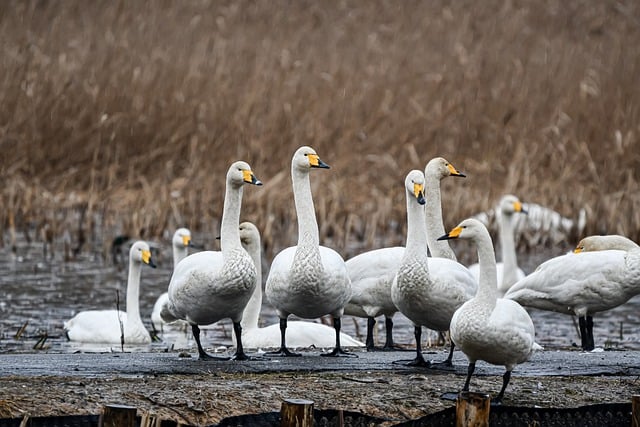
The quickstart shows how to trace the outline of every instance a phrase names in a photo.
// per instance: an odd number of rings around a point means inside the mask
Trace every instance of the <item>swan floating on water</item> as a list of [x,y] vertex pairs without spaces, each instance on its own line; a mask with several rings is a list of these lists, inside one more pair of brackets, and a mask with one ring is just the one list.
[[578,316],[582,349],[591,352],[595,347],[593,332],[593,320],[592,316],[596,313],[612,309],[626,302],[635,295],[640,294],[640,246],[623,236],[609,235],[607,236],[589,236],[580,241],[574,252],[553,258],[543,263],[533,272],[512,286],[504,297],[513,300],[524,306]]
[[309,175],[312,168],[329,168],[311,147],[303,146],[294,153],[291,164],[291,173],[295,206],[298,223],[298,245],[287,248],[278,253],[272,262],[266,283],[265,294],[275,309],[280,319],[281,345],[277,355],[289,356],[296,355],[287,349],[286,342],[287,318],[291,313],[303,318],[317,318],[327,314],[332,314],[335,333],[335,346],[333,351],[322,355],[335,356],[347,354],[341,347],[340,335],[341,321],[345,307],[351,296],[351,284],[343,257],[334,250],[319,244],[319,233],[311,191]]
[[143,264],[156,268],[152,260],[149,245],[142,241],[137,241],[132,246],[129,252],[129,270],[127,283],[126,312],[118,310],[93,310],[79,312],[71,319],[64,323],[64,329],[68,340],[89,343],[134,344],[147,344],[151,342],[151,338],[140,317],[139,304],[139,292],[141,269]]
[[465,354],[469,361],[467,376],[462,391],[468,391],[477,360],[482,360],[495,365],[504,365],[506,370],[503,379],[502,387],[494,402],[501,402],[510,379],[512,371],[516,365],[527,361],[534,351],[543,349],[535,341],[535,332],[533,323],[526,310],[516,302],[498,297],[495,254],[489,233],[484,225],[476,219],[467,219],[439,239],[471,239],[477,246],[480,269],[480,279],[477,294],[458,309],[451,320],[450,334],[453,341]]
[[[260,234],[256,226],[249,222],[242,222],[240,226],[240,238],[243,246],[252,258],[257,270],[255,290],[244,311],[241,323],[243,344],[245,348],[253,348],[258,349],[279,347],[281,343],[280,324],[274,324],[264,327],[259,327],[259,315],[262,304],[262,271]],[[288,321],[287,326],[287,344],[293,348],[307,348],[311,347],[322,348],[334,347],[335,341],[335,332],[333,328],[323,324],[304,321]],[[341,332],[340,336],[341,344],[348,347],[363,347],[364,344]]]
[[262,185],[246,162],[236,161],[229,167],[226,177],[226,186],[220,237],[221,251],[202,251],[188,256],[175,266],[168,290],[169,300],[161,310],[162,319],[166,322],[172,322],[179,319],[186,320],[191,326],[200,359],[219,358],[211,356],[203,350],[200,340],[200,325],[208,325],[226,318],[231,318],[237,342],[236,351],[232,359],[239,360],[249,359],[243,350],[240,324],[244,308],[252,295],[256,284],[256,269],[251,258],[241,244],[239,234],[239,220],[244,184]]

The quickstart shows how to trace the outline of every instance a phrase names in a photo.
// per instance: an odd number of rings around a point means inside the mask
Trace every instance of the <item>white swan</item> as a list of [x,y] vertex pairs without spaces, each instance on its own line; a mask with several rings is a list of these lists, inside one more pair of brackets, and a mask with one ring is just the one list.
[[[427,258],[427,235],[423,192],[425,180],[423,172],[418,170],[411,170],[405,180],[407,204],[407,219],[408,223],[406,247],[402,263],[392,284],[391,292],[392,300],[401,313],[413,322],[416,342],[416,357],[410,364],[417,366],[431,366],[424,359],[421,348],[421,332],[422,326],[438,331],[447,331],[452,317],[456,309],[475,294],[477,284],[465,266],[446,258]],[[451,366],[454,345],[452,344],[448,359],[444,363]]]
[[[496,263],[498,290],[502,297],[510,287],[519,280],[525,277],[525,273],[518,267],[514,233],[514,214],[519,213],[527,214],[527,212],[518,198],[513,195],[504,195],[501,199],[498,207],[500,214],[498,217],[499,227],[499,235],[501,248],[502,262]],[[478,263],[469,266],[469,269],[478,281],[480,268]]]
[[[352,296],[344,311],[346,315],[368,318],[366,344],[367,350],[374,350],[373,329],[375,325],[375,317],[385,315],[385,325],[386,337],[383,349],[388,350],[394,348],[392,331],[393,327],[393,317],[397,309],[391,298],[391,285],[402,261],[404,253],[404,247],[391,247],[368,251],[358,255],[346,261],[347,268],[352,284]],[[466,177],[463,173],[457,171],[455,167],[445,159],[441,157],[436,157],[429,161],[425,168],[425,198],[430,201],[425,205],[428,246],[432,256],[456,260],[456,256],[447,242],[437,241],[437,237],[444,233],[442,214],[440,184],[441,180],[449,176]]]
[[[83,311],[77,314],[71,319],[64,323],[65,332],[69,340],[88,343],[139,344],[147,344],[151,342],[151,338],[141,319],[139,309],[139,289],[142,263],[155,268],[155,264],[151,261],[151,253],[148,243],[141,241],[137,241],[132,246],[129,253],[129,270],[127,283],[126,312],[115,310],[99,310]],[[124,341],[120,341],[123,336]]]
[[236,161],[229,167],[226,177],[226,186],[220,237],[221,251],[203,251],[187,256],[175,268],[168,288],[169,300],[160,313],[164,322],[171,322],[179,319],[186,320],[191,326],[201,359],[213,358],[203,350],[200,340],[200,329],[198,325],[209,325],[227,317],[232,320],[237,342],[236,351],[232,359],[243,360],[248,358],[243,350],[240,323],[243,311],[254,290],[257,272],[251,258],[241,244],[239,234],[239,219],[244,183],[262,185],[246,162]]
[[583,350],[588,351],[595,349],[593,335],[593,314],[614,308],[626,302],[634,296],[640,293],[640,247],[628,239],[621,236],[590,236],[580,242],[574,252],[551,259],[543,263],[532,273],[512,286],[505,296],[525,306],[578,316]]
[[351,295],[351,284],[343,258],[332,249],[319,245],[319,234],[310,185],[309,173],[312,168],[329,168],[311,147],[302,146],[294,153],[291,164],[291,172],[295,205],[298,222],[298,245],[287,248],[277,254],[272,263],[266,283],[266,296],[275,308],[280,319],[281,338],[280,355],[294,355],[286,347],[287,318],[291,313],[303,318],[315,318],[328,314],[332,314],[335,331],[335,349],[326,356],[335,356],[346,353],[341,348],[340,335],[341,319],[344,308]]
[[[274,324],[264,327],[259,327],[258,323],[262,302],[262,279],[260,234],[256,226],[249,222],[242,222],[240,226],[240,238],[243,246],[252,258],[257,270],[256,287],[252,296],[244,311],[241,323],[242,329],[242,340],[245,348],[276,348],[280,346],[281,337],[279,324]],[[335,333],[334,329],[323,324],[303,321],[292,321],[287,323],[287,344],[293,348],[305,348],[312,347],[321,348],[332,347],[335,343]],[[350,347],[362,347],[364,344],[341,332],[340,334],[341,344]]]
[[515,366],[528,360],[533,351],[543,349],[535,341],[535,332],[533,323],[526,310],[514,301],[498,298],[495,254],[489,233],[484,225],[476,219],[467,219],[439,239],[470,239],[477,245],[478,257],[480,265],[480,277],[479,286],[476,296],[462,305],[455,313],[451,322],[450,334],[453,341],[465,354],[469,361],[468,374],[462,391],[468,391],[471,377],[477,360],[483,360],[492,364],[505,366],[506,371],[503,377],[502,387],[494,402],[498,403],[502,400],[512,372]]
[[[191,244],[191,234],[189,229],[185,228],[178,228],[175,232],[172,239],[173,267],[175,268],[181,260],[185,258],[188,254],[188,248]],[[151,320],[154,330],[162,332],[167,328],[184,330],[187,324],[183,321],[178,321],[171,323],[165,323],[160,316],[161,308],[169,301],[168,292],[165,292],[159,296],[154,305],[151,315]]]

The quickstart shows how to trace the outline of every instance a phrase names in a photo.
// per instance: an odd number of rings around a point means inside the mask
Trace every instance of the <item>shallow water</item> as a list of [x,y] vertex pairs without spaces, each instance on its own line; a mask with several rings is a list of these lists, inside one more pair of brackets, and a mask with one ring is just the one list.
[[[64,335],[63,322],[79,311],[90,309],[116,309],[116,295],[119,294],[120,307],[124,308],[127,272],[126,266],[115,266],[110,259],[104,260],[98,251],[83,254],[76,260],[65,262],[58,252],[51,260],[44,260],[41,243],[19,246],[14,254],[7,245],[0,249],[0,287],[2,294],[0,301],[0,352],[18,351],[23,352],[39,351],[32,347],[46,334],[44,350],[51,352],[97,351],[121,351],[118,345],[89,345],[69,342]],[[626,304],[608,312],[599,314],[594,319],[594,333],[597,347],[640,349],[640,295]],[[140,296],[140,308],[145,324],[151,329],[149,317],[156,298],[167,289],[172,267],[170,246],[168,242],[154,245],[153,256],[158,268],[143,267]],[[530,310],[536,328],[537,342],[547,346],[569,346],[580,341],[572,317],[538,310]],[[128,351],[141,351],[167,349],[196,349],[190,333],[172,332],[161,336],[162,340],[147,346],[126,346]],[[203,330],[202,342],[206,349],[223,349],[232,345],[230,321],[225,320]],[[397,343],[413,347],[413,328],[410,322],[400,314],[395,315],[394,337]],[[343,320],[343,332],[364,341],[367,320],[346,316]],[[278,322],[275,312],[268,304],[264,303],[260,321],[266,326]],[[522,265],[527,272],[549,256],[539,255],[526,258],[531,265]],[[383,318],[379,318],[378,340],[384,340]],[[424,333],[428,343],[436,340],[436,333]],[[23,328],[20,338],[15,336]]]

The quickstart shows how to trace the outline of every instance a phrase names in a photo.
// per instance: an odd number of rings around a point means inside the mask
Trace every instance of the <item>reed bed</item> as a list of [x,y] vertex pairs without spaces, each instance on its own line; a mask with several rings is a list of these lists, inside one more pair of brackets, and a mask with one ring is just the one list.
[[237,158],[248,161],[265,186],[245,189],[242,218],[256,222],[262,231],[266,257],[296,241],[297,231],[289,177],[290,157],[299,145],[312,145],[333,169],[313,172],[312,182],[322,241],[349,256],[360,250],[404,242],[405,225],[404,175],[413,168],[423,169],[430,157],[444,156],[469,176],[465,179],[443,181],[444,223],[449,228],[464,218],[492,207],[507,191],[573,218],[582,207],[588,212],[584,234],[620,233],[640,241],[640,5],[633,1],[601,2],[592,0],[463,2],[311,1],[258,0],[173,2],[71,1],[7,1],[0,12],[1,59],[0,64],[0,158],[1,194],[0,229],[4,242],[22,238],[22,230],[44,229],[45,223],[59,236],[68,229],[73,240],[108,241],[117,233],[159,239],[180,225],[214,237],[219,227],[226,169]]

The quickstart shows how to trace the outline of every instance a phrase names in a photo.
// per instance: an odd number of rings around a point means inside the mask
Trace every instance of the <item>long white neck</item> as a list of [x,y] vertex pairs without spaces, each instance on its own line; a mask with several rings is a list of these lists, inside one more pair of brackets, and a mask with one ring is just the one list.
[[500,239],[503,268],[502,286],[510,286],[518,280],[517,272],[518,268],[515,244],[513,214],[506,214],[503,212],[500,219]]
[[440,180],[439,176],[435,176],[427,171],[428,174],[425,177],[425,190],[426,206],[425,204],[428,246],[432,256],[457,260],[455,253],[451,248],[447,240],[438,241],[437,238],[445,234],[442,213],[440,184]]
[[424,259],[426,266],[427,254],[427,229],[425,219],[425,209],[424,205],[420,205],[413,197],[407,195],[407,237],[405,253],[405,259],[409,257]]
[[479,284],[477,293],[475,298],[483,301],[492,308],[498,296],[497,285],[497,275],[495,254],[491,238],[487,230],[483,228],[475,240],[477,247],[479,266]]
[[262,275],[260,243],[252,242],[246,249],[251,257],[256,269],[256,284],[255,289],[251,297],[244,310],[241,324],[243,332],[253,329],[258,328],[259,316],[262,304]]
[[224,203],[221,223],[220,244],[223,255],[227,252],[241,247],[239,232],[240,209],[243,191],[242,186],[236,187],[231,183],[227,182],[226,186]]
[[292,166],[292,179],[295,207],[297,213],[298,227],[298,246],[311,247],[319,247],[319,233],[311,191],[309,173],[308,171],[302,171]]
[[139,309],[139,291],[141,272],[141,263],[130,259],[127,286],[126,302],[127,324],[137,323],[142,324]]
[[173,264],[174,268],[178,263],[188,255],[188,249],[184,244],[181,244],[177,245],[173,245]]

